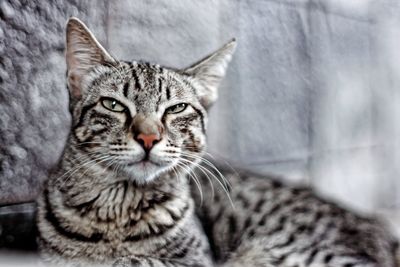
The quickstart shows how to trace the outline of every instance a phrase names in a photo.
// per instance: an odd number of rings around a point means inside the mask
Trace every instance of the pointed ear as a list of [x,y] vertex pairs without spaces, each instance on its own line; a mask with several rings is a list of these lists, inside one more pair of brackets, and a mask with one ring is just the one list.
[[84,77],[91,69],[97,65],[106,63],[107,62],[111,63],[115,61],[100,44],[83,22],[76,18],[72,17],[68,21],[66,29],[66,50],[67,72],[68,86],[70,90],[70,94],[73,100],[79,99],[82,95],[82,81]]
[[188,68],[184,69],[183,72],[193,77],[195,81],[195,85],[200,98],[200,100],[204,107],[207,108],[217,99],[218,93],[218,87],[220,83],[225,75],[228,65],[231,59],[236,47],[236,41],[237,40],[233,39],[218,50],[205,58],[194,64]]

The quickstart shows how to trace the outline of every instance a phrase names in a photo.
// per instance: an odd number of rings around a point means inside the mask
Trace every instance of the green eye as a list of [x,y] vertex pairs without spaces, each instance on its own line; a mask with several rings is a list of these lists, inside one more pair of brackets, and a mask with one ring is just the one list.
[[167,113],[172,114],[179,113],[185,110],[188,105],[184,103],[180,103],[180,104],[175,105],[168,108],[166,110]]
[[125,109],[125,107],[116,100],[112,99],[103,99],[101,102],[104,107],[109,110],[116,112],[123,112]]

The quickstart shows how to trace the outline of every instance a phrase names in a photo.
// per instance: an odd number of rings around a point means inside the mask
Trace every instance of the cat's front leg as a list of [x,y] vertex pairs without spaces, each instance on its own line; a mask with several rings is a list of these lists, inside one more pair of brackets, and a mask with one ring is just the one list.
[[142,259],[138,257],[131,256],[129,257],[122,257],[116,260],[112,265],[112,267],[144,267],[150,265]]
[[[178,267],[191,266],[189,265],[180,263],[180,262],[172,260],[164,259],[160,259],[152,257],[142,256],[130,256],[128,257],[122,257],[116,260],[112,265],[112,267],[165,267],[169,266]],[[202,265],[197,265],[200,266]]]

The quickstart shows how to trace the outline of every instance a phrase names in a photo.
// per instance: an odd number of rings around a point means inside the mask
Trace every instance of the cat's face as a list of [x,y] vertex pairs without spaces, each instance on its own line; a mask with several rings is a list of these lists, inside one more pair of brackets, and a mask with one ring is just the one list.
[[[114,166],[119,166],[119,171],[123,171],[141,182],[150,180],[161,172],[181,163],[182,167],[177,169],[182,172],[183,165],[188,165],[186,160],[193,160],[205,147],[205,137],[206,111],[202,105],[190,80],[185,76],[172,71],[155,66],[137,63],[120,63],[113,67],[102,67],[92,75],[93,82],[88,83],[85,94],[82,99],[74,120],[76,123],[73,132],[74,136],[83,149],[89,153],[95,152],[99,155],[109,156],[110,160],[114,160]],[[105,164],[111,163],[105,158]]]
[[118,61],[111,57],[97,41],[83,23],[76,19],[70,19],[67,26],[67,52],[68,82],[71,98],[71,108],[73,120],[72,137],[77,148],[109,169],[122,173],[138,183],[146,183],[157,177],[160,173],[170,170],[181,172],[187,171],[193,162],[197,162],[205,147],[205,133],[208,107],[216,100],[217,86],[223,77],[235,47],[235,41],[229,43],[213,54],[185,70],[175,70],[146,63]]

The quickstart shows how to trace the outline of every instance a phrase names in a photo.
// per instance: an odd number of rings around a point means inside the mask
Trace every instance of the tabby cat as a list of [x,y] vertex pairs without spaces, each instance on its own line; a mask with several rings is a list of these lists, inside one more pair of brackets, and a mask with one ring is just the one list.
[[118,61],[105,51],[82,22],[72,17],[67,24],[67,48],[68,86],[71,98],[72,127],[68,142],[59,165],[52,173],[39,200],[38,223],[41,254],[46,262],[63,266],[216,266],[235,267],[239,266],[290,267],[300,266],[343,267],[358,266],[395,267],[394,241],[386,230],[375,220],[362,218],[314,196],[310,190],[285,186],[272,179],[257,177],[246,172],[220,171],[204,157],[207,110],[216,99],[218,87],[236,46],[235,41],[230,42],[216,52],[188,68],[179,70],[141,62]]
[[[223,172],[225,177],[230,183],[230,200],[216,179],[222,177],[220,171],[200,166],[197,171],[197,175],[201,180],[204,193],[202,197],[194,187],[192,191],[197,203],[203,203],[197,207],[197,213],[203,224],[211,245],[215,260],[224,267],[252,266],[259,267],[397,267],[396,258],[397,243],[387,230],[375,219],[362,217],[350,212],[316,196],[310,189],[283,185],[276,177],[259,177],[247,171],[239,173],[228,169]],[[211,185],[204,173],[209,177],[215,177]]]
[[216,87],[223,76],[235,48],[235,41],[230,42],[209,57],[184,70],[177,70],[147,63],[118,61],[108,54],[84,24],[76,18],[71,18],[67,23],[66,50],[67,74],[72,120],[72,128],[59,165],[51,174],[38,201],[38,214],[39,244],[43,260],[52,264],[63,266],[85,266],[89,265],[122,266],[212,266],[208,242],[194,214],[194,206],[186,173],[190,171],[191,165],[196,164],[205,146],[206,110],[216,97]]

